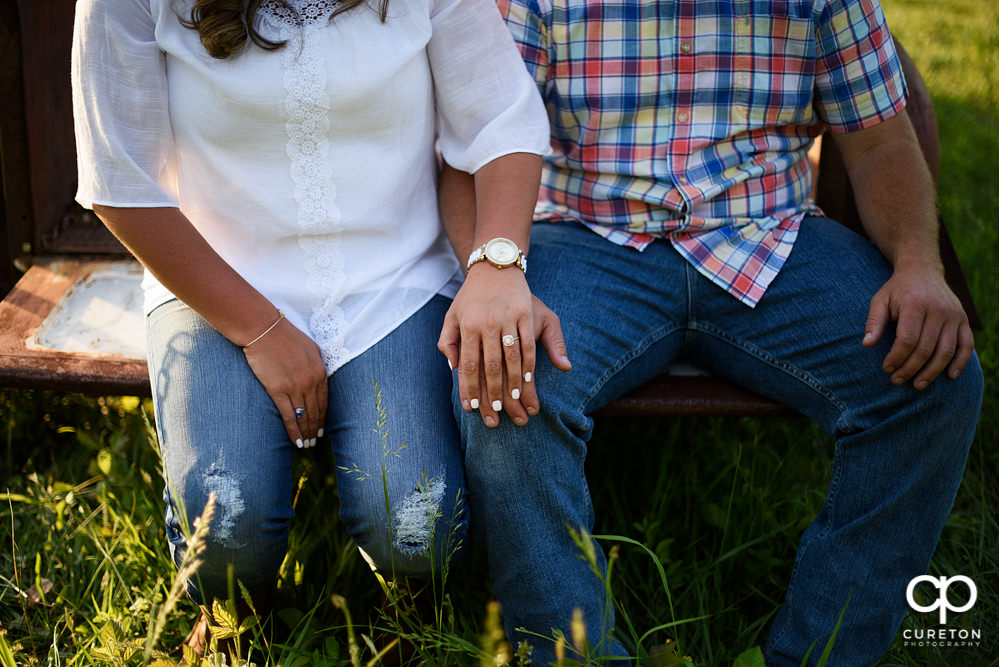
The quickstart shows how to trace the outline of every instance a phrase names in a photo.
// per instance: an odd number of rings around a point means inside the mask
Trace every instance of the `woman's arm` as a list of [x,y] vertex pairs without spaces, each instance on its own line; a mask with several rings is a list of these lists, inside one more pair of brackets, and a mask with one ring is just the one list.
[[[549,125],[541,98],[494,4],[477,0],[434,0],[431,4],[432,37],[426,49],[434,77],[440,151],[445,161],[460,171],[474,174],[475,225],[468,224],[467,233],[450,234],[463,261],[469,251],[498,236],[512,240],[526,253],[540,176],[541,156],[549,150]],[[499,424],[497,412],[505,405],[516,423],[526,423],[527,415],[521,402],[526,399],[535,413],[538,405],[532,387],[525,387],[524,375],[534,369],[534,327],[531,296],[523,273],[516,266],[500,269],[481,261],[470,269],[447,320],[438,346],[459,369],[459,390],[465,410],[479,408],[487,425]],[[504,335],[520,336],[519,344],[507,347],[499,342]]]
[[[94,205],[95,212],[113,233],[168,290],[193,309],[225,337],[243,349],[250,367],[278,408],[290,439],[299,446],[314,445],[325,419],[327,386],[325,369],[317,346],[309,337],[283,318],[272,304],[228,265],[211,247],[176,207],[126,208]],[[297,420],[294,413],[296,407],[306,407],[306,418]]]
[[[538,414],[539,402],[533,379],[535,360],[535,341],[540,341],[554,366],[565,372],[571,369],[558,317],[533,294],[531,298],[532,310],[533,334],[521,340],[521,373],[514,376],[525,379],[519,386],[508,382],[508,392],[503,397],[503,407],[513,421],[519,425],[526,424],[529,415]],[[488,189],[489,171],[472,175],[455,169],[444,163],[440,184],[440,210],[445,230],[462,264],[476,246],[481,245],[476,237],[476,191],[483,187]],[[438,348],[448,357],[450,365],[459,368],[459,392],[466,410],[470,410],[471,395],[466,388],[469,383],[475,384],[475,377],[465,375],[460,364],[460,330],[448,319],[449,326],[444,326]],[[491,406],[491,401],[480,401],[480,411],[487,422],[498,423],[498,416]],[[480,364],[477,396],[488,396],[484,373]],[[513,399],[513,391],[516,387],[521,390],[520,400]]]
[[[535,350],[531,294],[523,271],[516,266],[497,268],[484,260],[472,266],[446,317],[439,346],[458,370],[461,401],[465,410],[479,409],[487,426],[498,426],[498,413],[506,399],[520,400],[525,373],[534,372]],[[479,169],[474,176],[476,210],[474,228],[470,238],[473,249],[496,237],[511,239],[527,255],[532,216],[540,179],[541,157],[533,154],[517,153],[497,158]],[[519,336],[519,343],[508,347],[501,345],[503,335]],[[510,418],[526,420],[526,416],[513,413]]]
[[[284,319],[273,305],[242,278],[210,247],[177,207],[175,146],[169,111],[169,96],[164,57],[156,38],[156,23],[148,1],[121,3],[81,0],[76,5],[71,71],[79,173],[78,201],[94,210],[107,226],[167,289],[190,306],[236,345],[245,346],[246,358],[280,412],[290,439],[300,446],[313,443],[325,418],[326,374],[316,344]],[[309,419],[295,420],[295,407],[306,407]]]

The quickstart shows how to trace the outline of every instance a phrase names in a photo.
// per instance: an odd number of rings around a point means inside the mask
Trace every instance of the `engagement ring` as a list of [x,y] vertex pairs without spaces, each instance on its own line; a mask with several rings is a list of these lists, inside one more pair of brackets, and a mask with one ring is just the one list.
[[304,414],[306,410],[306,408],[304,407],[294,408],[294,412],[296,419],[301,419],[301,418]]
[[502,345],[506,347],[510,347],[514,345],[520,338],[511,334],[505,334],[501,339]]

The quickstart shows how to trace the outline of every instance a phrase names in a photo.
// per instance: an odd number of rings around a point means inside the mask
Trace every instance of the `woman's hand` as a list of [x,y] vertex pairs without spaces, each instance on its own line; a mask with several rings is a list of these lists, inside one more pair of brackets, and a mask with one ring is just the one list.
[[453,367],[458,369],[459,392],[463,408],[467,411],[479,409],[487,426],[494,427],[499,423],[499,413],[505,404],[516,423],[526,423],[527,415],[538,413],[537,393],[528,392],[533,399],[521,404],[526,377],[533,375],[535,363],[535,333],[532,297],[523,273],[516,267],[499,269],[485,262],[472,266],[446,317],[438,347]]
[[[274,305],[225,262],[177,207],[127,208],[95,205],[95,212],[114,234],[168,290],[197,312],[221,334],[237,345],[241,345],[250,367],[277,407],[289,437],[299,447],[314,446],[325,422],[327,394],[326,373],[318,347],[310,338],[277,313]],[[305,408],[297,419],[297,408]]]
[[[322,436],[326,417],[327,397],[327,375],[318,347],[314,341],[288,321],[282,318],[273,329],[251,344],[243,348],[249,366],[277,407],[289,437],[299,448],[314,446],[318,437]],[[300,417],[295,417],[298,408],[305,408]]]

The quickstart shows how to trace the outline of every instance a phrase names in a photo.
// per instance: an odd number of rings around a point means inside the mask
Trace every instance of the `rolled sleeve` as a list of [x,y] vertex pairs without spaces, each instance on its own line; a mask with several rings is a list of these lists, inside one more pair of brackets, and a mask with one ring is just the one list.
[[148,0],[78,0],[76,7],[71,72],[74,118],[78,163],[78,203],[89,208],[95,204],[135,207],[174,207],[178,205],[175,152],[169,112],[165,58],[155,39],[155,21],[151,14]]
[[433,34],[427,49],[436,88],[441,153],[449,164],[464,171],[474,172],[493,159],[515,152],[524,152],[545,155],[550,151],[548,120],[540,97],[492,0],[443,0],[435,4],[431,16]]

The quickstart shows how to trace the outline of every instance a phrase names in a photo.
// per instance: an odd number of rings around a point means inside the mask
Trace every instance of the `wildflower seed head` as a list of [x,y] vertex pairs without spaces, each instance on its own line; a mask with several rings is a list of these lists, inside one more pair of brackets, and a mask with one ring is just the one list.
[[582,608],[575,608],[573,612],[573,617],[571,623],[572,643],[576,652],[582,654],[584,651],[587,635],[583,612]]

